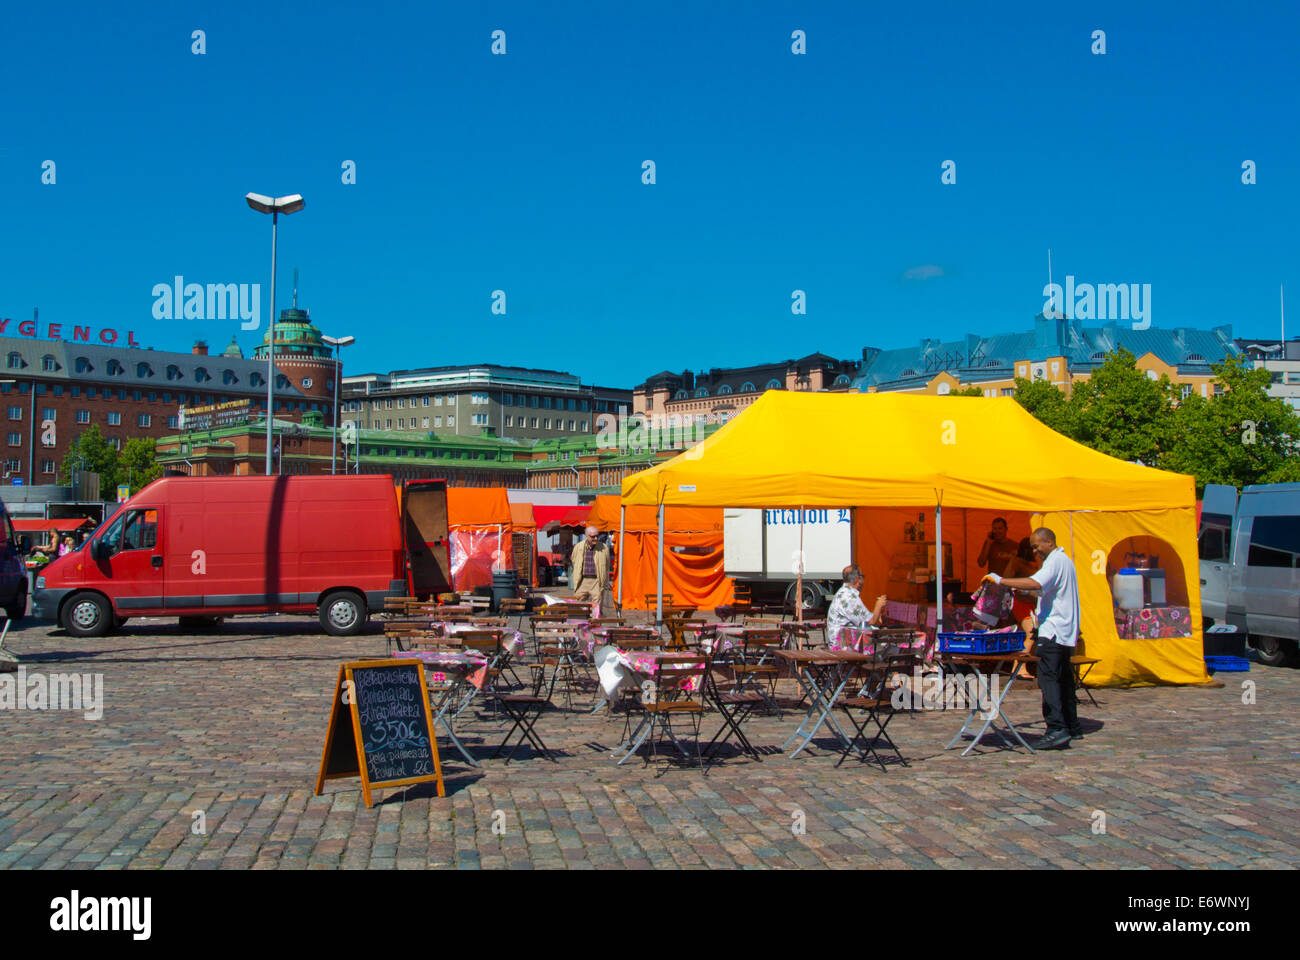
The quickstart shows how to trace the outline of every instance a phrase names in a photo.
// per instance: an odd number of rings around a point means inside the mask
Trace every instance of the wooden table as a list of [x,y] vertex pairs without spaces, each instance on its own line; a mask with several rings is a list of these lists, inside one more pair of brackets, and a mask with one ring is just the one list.
[[781,749],[788,749],[798,738],[803,741],[789,754],[792,758],[809,745],[821,726],[828,724],[841,743],[848,746],[851,742],[832,715],[833,708],[851,672],[850,662],[842,658],[846,651],[819,651],[779,649],[774,652],[776,656],[790,663],[808,701],[808,706],[805,717]]

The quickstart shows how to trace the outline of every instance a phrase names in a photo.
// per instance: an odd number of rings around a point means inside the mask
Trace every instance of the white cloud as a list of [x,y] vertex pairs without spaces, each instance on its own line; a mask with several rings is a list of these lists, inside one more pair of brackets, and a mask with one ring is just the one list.
[[930,279],[944,276],[944,272],[941,267],[933,264],[926,264],[908,269],[903,273],[903,278],[909,280],[917,280]]

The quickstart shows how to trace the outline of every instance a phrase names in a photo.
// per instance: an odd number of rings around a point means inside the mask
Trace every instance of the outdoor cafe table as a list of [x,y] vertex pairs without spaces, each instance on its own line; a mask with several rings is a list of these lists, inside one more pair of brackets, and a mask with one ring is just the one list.
[[808,746],[823,725],[828,724],[841,743],[848,747],[850,741],[833,716],[832,711],[852,671],[852,663],[842,658],[846,654],[856,657],[864,656],[847,651],[819,651],[778,649],[774,654],[790,664],[800,685],[804,689],[808,705],[805,717],[783,746],[783,751],[798,739],[803,741],[789,754],[793,758]]
[[477,692],[487,677],[488,659],[472,651],[429,650],[418,650],[404,653],[402,657],[422,660],[428,682],[448,682],[433,708],[435,726],[441,726],[447,737],[469,764],[475,767],[481,766],[468,752],[453,732],[451,720]]
[[[966,756],[980,743],[982,738],[991,728],[1009,748],[1014,750],[1015,745],[995,722],[999,718],[1016,740],[1031,753],[1036,752],[1020,735],[1003,710],[1003,704],[1020,671],[1012,669],[1019,664],[1036,662],[1037,658],[1026,656],[1022,650],[1005,652],[981,654],[953,653],[938,653],[944,670],[955,674],[975,676],[978,692],[970,706],[970,710],[961,728],[945,748],[952,749],[960,742],[981,712],[980,703],[990,703],[993,707],[985,712],[984,724],[961,755]],[[1005,672],[1004,667],[1012,668],[999,696],[994,697],[990,678]]]

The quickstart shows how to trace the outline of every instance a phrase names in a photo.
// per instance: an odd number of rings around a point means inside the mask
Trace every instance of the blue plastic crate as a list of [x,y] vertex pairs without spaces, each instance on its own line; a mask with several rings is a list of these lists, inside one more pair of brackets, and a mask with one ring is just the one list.
[[937,634],[940,652],[981,654],[1023,651],[1026,634],[1020,631],[995,633],[965,632],[941,633]]
[[1250,668],[1250,661],[1246,658],[1230,656],[1205,656],[1207,671],[1212,672],[1248,672]]

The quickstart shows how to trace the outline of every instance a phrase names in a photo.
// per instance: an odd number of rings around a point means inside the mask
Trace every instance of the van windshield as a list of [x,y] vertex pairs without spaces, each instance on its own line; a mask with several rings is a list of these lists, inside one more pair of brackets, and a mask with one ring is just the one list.
[[105,519],[101,525],[94,530],[87,539],[87,543],[90,540],[100,536],[107,528],[109,524],[115,520],[121,512],[122,508],[122,504],[118,504],[116,509]]

